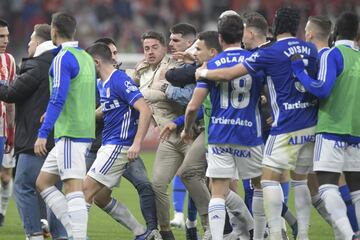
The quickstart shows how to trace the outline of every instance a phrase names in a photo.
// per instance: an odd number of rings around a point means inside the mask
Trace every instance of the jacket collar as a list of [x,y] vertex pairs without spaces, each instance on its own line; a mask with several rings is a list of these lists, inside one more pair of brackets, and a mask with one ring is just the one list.
[[44,42],[39,45],[38,45],[36,49],[33,57],[37,57],[38,56],[45,52],[53,49],[57,47],[51,42],[53,41],[46,41]]

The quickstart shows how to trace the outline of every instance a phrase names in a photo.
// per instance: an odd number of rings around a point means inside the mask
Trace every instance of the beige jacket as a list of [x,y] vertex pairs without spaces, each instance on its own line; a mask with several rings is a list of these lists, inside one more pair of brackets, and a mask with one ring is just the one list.
[[179,116],[184,114],[186,108],[174,102],[167,99],[165,93],[157,89],[154,84],[162,81],[166,81],[164,76],[167,70],[178,66],[177,62],[167,56],[165,56],[154,71],[150,67],[145,61],[142,61],[137,65],[132,77],[135,82],[138,86],[145,99],[152,109],[153,113],[153,117],[157,126],[159,126],[161,130],[169,121],[173,120]]

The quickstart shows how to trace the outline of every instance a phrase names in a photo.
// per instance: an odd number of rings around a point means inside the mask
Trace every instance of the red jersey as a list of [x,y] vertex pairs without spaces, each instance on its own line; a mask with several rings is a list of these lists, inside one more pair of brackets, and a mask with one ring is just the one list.
[[[2,53],[4,54],[0,54],[0,83],[3,84],[8,85],[12,84],[13,80],[15,79],[16,73],[16,64],[14,58],[11,54],[7,53]],[[5,103],[1,101],[0,104],[0,136],[5,136],[5,131],[7,126],[6,117],[6,112]]]

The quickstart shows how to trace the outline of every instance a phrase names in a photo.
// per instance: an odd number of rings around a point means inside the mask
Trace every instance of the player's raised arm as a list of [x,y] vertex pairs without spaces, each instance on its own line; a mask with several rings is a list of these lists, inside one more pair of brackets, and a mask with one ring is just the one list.
[[150,123],[152,114],[150,109],[146,102],[145,102],[144,98],[140,98],[134,103],[133,107],[140,113],[139,118],[138,128],[132,145],[129,149],[128,152],[128,158],[131,159],[136,159],[139,155],[141,144],[148,130]]
[[210,70],[206,68],[206,63],[205,63],[199,68],[198,68],[195,74],[196,76],[196,80],[198,80],[204,78],[215,81],[229,81],[238,77],[248,74],[248,70],[246,69],[242,63],[236,65],[232,67],[219,69]]
[[335,84],[337,76],[340,74],[340,68],[339,66],[343,67],[343,60],[340,52],[337,48],[333,48],[335,49],[330,50],[323,54],[320,60],[320,70],[317,79],[313,79],[307,74],[305,70],[305,66],[302,59],[300,55],[293,55],[291,59],[292,61],[292,68],[298,80],[302,83],[306,90],[321,99],[329,96]]

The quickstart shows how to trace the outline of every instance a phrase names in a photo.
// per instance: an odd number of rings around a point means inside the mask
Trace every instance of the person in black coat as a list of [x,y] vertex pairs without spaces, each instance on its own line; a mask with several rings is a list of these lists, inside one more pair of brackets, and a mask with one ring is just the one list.
[[[35,183],[45,158],[36,156],[34,152],[34,144],[38,135],[38,130],[41,125],[41,117],[46,111],[47,104],[49,100],[49,69],[54,56],[51,50],[56,47],[51,43],[50,28],[49,24],[39,24],[35,26],[28,47],[29,58],[23,58],[19,73],[14,82],[11,86],[0,85],[0,100],[9,103],[15,103],[15,147],[14,152],[18,159],[15,178],[14,189],[14,195],[17,207],[24,226],[25,232],[29,240],[34,239],[41,239],[43,233],[40,220],[42,215],[41,212],[38,194]],[[50,223],[50,229],[53,239],[67,239],[66,231],[58,220],[52,217]],[[47,142],[48,152],[54,145],[54,141],[53,136],[50,136]]]

